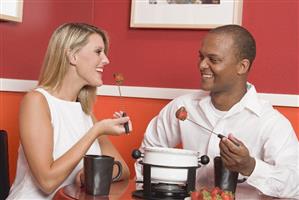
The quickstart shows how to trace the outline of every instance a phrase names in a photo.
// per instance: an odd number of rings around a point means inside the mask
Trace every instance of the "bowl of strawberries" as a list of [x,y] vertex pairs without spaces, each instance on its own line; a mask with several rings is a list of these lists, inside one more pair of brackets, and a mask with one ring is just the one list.
[[207,189],[208,188],[203,188],[198,191],[192,192],[191,195],[191,200],[234,200],[235,198],[235,194],[230,191],[221,190],[219,187],[215,187],[211,190]]

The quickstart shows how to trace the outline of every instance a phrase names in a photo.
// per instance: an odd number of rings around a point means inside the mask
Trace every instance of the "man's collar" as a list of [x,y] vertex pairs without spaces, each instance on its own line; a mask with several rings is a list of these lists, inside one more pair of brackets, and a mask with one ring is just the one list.
[[[238,112],[242,109],[245,108],[251,111],[257,115],[259,116],[261,113],[262,108],[259,102],[258,95],[254,86],[248,82],[247,85],[247,91],[246,93],[239,102],[234,105],[228,112],[226,116],[228,116],[232,115],[237,112]],[[207,95],[206,97],[202,98],[202,99],[199,103],[200,107],[205,107],[204,105],[210,101],[212,101],[211,100],[210,96]]]
[[243,97],[239,103],[242,106],[250,110],[256,114],[256,115],[260,115],[261,113],[262,108],[259,102],[259,100],[258,95],[254,86],[248,82],[247,83],[247,90],[246,94]]

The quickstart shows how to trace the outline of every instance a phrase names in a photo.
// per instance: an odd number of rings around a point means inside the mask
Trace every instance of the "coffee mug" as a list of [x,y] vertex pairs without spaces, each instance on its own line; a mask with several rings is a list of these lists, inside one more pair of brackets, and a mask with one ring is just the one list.
[[[84,158],[84,171],[85,179],[84,177],[85,185],[85,190],[87,194],[96,195],[108,195],[110,190],[110,186],[112,182],[119,180],[122,174],[122,166],[120,162],[118,161],[114,161],[114,158],[106,155],[85,155]],[[118,172],[116,176],[112,178],[113,168],[116,164],[118,168]]]
[[215,187],[219,187],[221,189],[226,191],[230,191],[233,193],[235,193],[237,184],[238,182],[238,172],[231,171],[226,168],[223,164],[220,156],[218,156],[214,158],[214,181]]

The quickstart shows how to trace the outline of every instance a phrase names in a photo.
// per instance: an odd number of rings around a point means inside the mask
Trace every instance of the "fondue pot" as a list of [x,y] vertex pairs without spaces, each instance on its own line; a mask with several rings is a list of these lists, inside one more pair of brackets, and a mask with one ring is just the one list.
[[131,155],[136,159],[142,157],[142,161],[138,161],[143,165],[150,165],[151,169],[150,178],[152,183],[159,183],[180,184],[185,184],[187,180],[188,176],[188,168],[196,168],[200,167],[200,164],[206,164],[209,162],[209,158],[206,155],[199,157],[199,152],[189,150],[173,148],[151,147],[144,147],[144,151],[143,155],[139,150],[134,150]]

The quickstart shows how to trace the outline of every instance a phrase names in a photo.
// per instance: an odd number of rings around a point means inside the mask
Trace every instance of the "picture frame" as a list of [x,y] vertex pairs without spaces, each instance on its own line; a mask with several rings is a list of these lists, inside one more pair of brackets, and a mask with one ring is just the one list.
[[243,0],[131,0],[131,12],[130,27],[135,28],[183,28],[198,29],[196,28],[208,29],[227,24],[242,24],[242,16]]
[[18,22],[22,22],[23,14],[23,0],[1,0],[0,3],[0,20],[11,21]]

